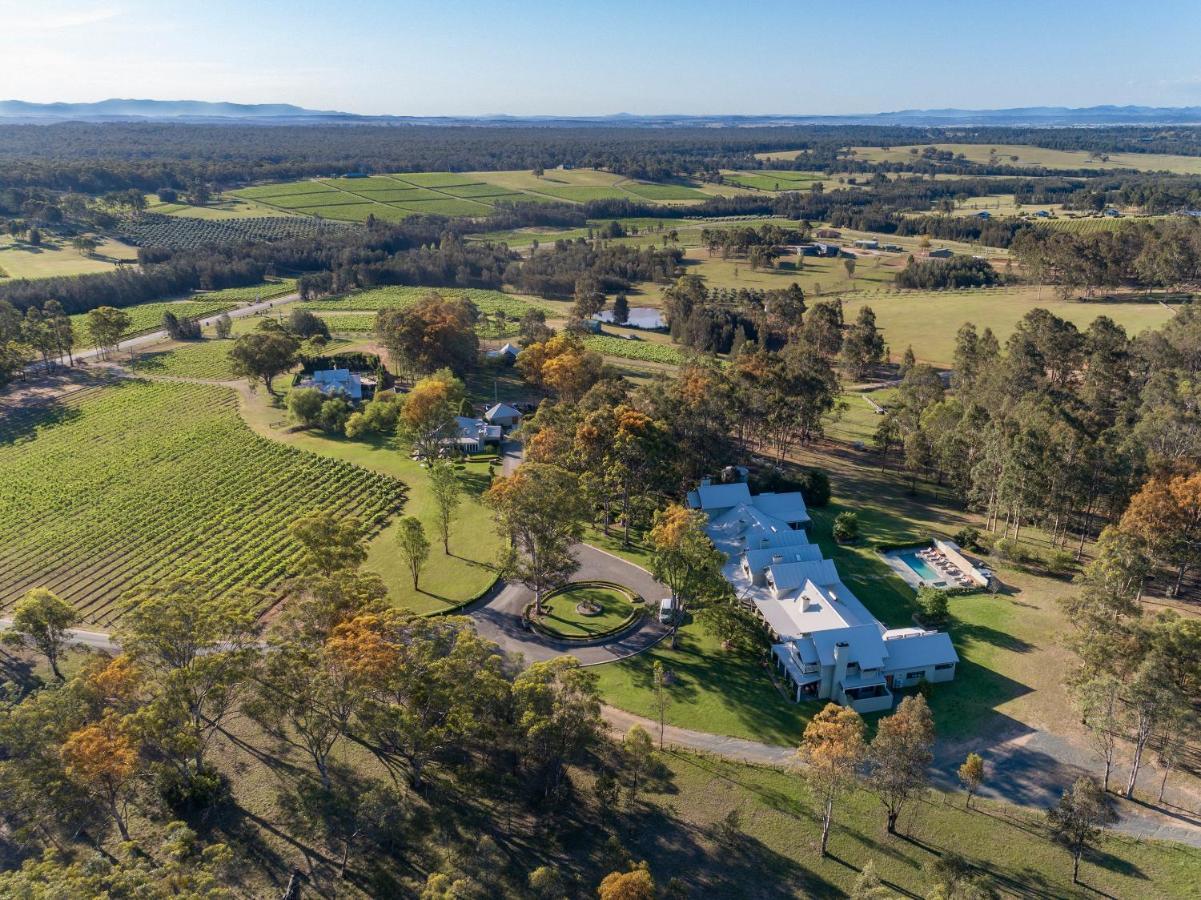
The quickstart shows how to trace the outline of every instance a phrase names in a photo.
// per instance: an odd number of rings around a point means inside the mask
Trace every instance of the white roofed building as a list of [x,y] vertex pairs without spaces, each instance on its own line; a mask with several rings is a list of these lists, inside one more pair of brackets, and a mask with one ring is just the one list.
[[708,536],[728,558],[723,571],[740,602],[756,611],[773,637],[772,655],[778,670],[794,691],[796,701],[830,699],[864,713],[891,709],[894,688],[914,687],[921,681],[952,681],[959,659],[947,634],[915,628],[889,630],[875,618],[842,581],[833,561],[823,558],[821,548],[810,542],[804,528],[811,522],[799,493],[752,495],[746,484],[702,484],[688,495],[689,506],[709,514]]

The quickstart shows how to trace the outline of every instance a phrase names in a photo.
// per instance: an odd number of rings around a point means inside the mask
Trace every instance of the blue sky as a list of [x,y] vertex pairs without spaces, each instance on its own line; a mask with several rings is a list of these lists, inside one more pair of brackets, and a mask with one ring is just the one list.
[[983,2],[930,0],[827,2],[667,2],[663,0],[444,2],[197,0],[0,0],[0,99],[91,101],[112,97],[280,102],[355,112],[423,115],[669,113],[862,113],[910,108],[1120,104],[1201,105],[1201,12],[1195,0],[1154,0],[1148,3],[1065,0]]

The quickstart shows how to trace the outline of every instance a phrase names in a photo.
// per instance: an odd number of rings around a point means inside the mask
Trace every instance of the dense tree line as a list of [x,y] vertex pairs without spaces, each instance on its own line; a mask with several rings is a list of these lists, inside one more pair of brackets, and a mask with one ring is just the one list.
[[674,275],[684,252],[680,248],[668,248],[616,246],[579,239],[575,241],[556,241],[552,248],[532,253],[529,258],[519,263],[514,262],[505,273],[505,281],[522,291],[547,296],[572,296],[579,278],[588,276],[595,280],[600,291],[609,293],[627,290],[640,281],[668,282]]
[[972,257],[961,256],[944,260],[938,259],[918,261],[911,258],[907,265],[896,277],[896,285],[901,288],[918,289],[938,289],[995,286],[1001,279],[989,261]]
[[1020,232],[1010,249],[1027,275],[1034,281],[1059,285],[1066,294],[1079,289],[1089,294],[1100,288],[1127,286],[1174,288],[1196,280],[1201,264],[1201,223],[1190,217],[1176,217],[1169,219],[1133,222],[1112,230],[1073,232],[1050,228],[1040,228]]

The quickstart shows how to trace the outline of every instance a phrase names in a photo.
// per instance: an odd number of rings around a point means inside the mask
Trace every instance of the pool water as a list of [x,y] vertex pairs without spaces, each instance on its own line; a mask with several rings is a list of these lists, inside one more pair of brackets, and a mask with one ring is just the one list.
[[946,576],[932,567],[919,556],[917,551],[904,551],[895,555],[920,577],[924,581],[936,584],[946,583]]

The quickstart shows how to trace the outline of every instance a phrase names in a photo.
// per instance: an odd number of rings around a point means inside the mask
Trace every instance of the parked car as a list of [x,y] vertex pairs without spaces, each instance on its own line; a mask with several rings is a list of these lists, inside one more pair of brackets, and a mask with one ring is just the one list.
[[664,624],[669,624],[673,621],[674,615],[674,611],[672,597],[661,599],[659,605],[658,620]]

